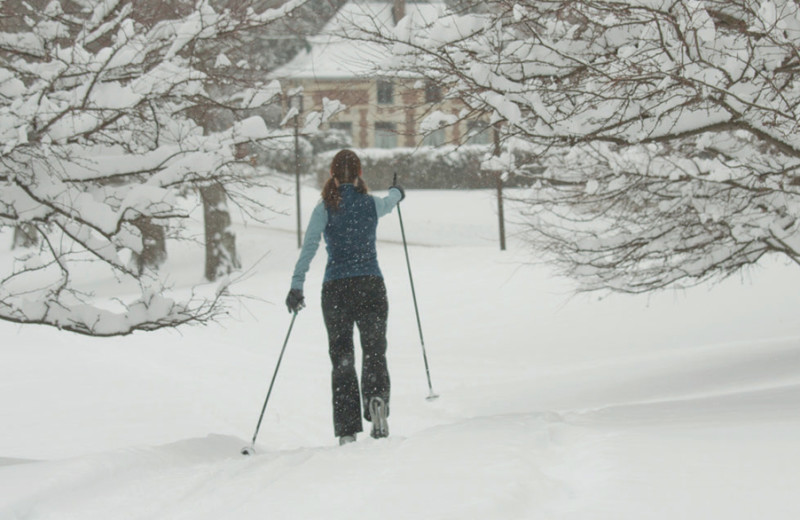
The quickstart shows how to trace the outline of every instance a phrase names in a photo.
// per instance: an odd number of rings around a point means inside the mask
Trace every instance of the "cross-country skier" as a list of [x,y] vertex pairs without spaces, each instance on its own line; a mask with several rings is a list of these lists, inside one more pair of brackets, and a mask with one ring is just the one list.
[[[379,438],[388,436],[390,381],[386,360],[388,303],[385,286],[377,258],[376,245],[376,229],[379,218],[389,213],[406,196],[400,186],[392,186],[384,199],[369,195],[367,186],[363,179],[360,159],[352,150],[340,150],[331,161],[329,178],[322,191],[322,199],[313,210],[306,232],[300,255],[295,267],[286,304],[290,312],[296,312],[304,307],[303,287],[306,274],[319,246],[320,238],[324,234],[328,256],[322,290],[321,304],[329,341],[329,352],[332,365],[333,420],[335,433],[341,445],[356,441],[356,433],[363,431],[361,418],[362,400],[364,408],[364,418],[372,422],[371,437]],[[354,325],[358,326],[362,351],[361,393],[354,361]]]

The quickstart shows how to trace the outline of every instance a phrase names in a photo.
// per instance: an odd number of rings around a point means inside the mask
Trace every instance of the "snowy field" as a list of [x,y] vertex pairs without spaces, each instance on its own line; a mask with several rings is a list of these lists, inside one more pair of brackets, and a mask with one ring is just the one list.
[[[309,306],[298,316],[252,458],[238,453],[249,442],[290,320],[283,303],[297,253],[293,214],[277,215],[267,223],[237,227],[241,257],[252,273],[234,289],[255,296],[234,306],[231,319],[216,325],[110,339],[92,339],[51,330],[1,324],[0,373],[0,520],[247,519],[403,520],[624,519],[800,519],[800,323],[797,319],[800,269],[775,259],[723,283],[647,296],[570,296],[570,282],[556,278],[512,235],[507,252],[499,252],[493,192],[411,192],[402,204],[434,389],[442,396],[430,403],[396,212],[384,218],[379,231],[379,255],[390,297],[389,359],[393,388],[391,438],[376,441],[363,434],[357,443],[340,448],[332,434],[327,344],[319,303],[324,251],[314,260],[305,289]],[[177,285],[198,283],[203,267],[202,248],[172,250],[168,267]],[[266,204],[291,211],[293,194],[263,193]],[[309,186],[304,193],[306,219],[317,191]]]

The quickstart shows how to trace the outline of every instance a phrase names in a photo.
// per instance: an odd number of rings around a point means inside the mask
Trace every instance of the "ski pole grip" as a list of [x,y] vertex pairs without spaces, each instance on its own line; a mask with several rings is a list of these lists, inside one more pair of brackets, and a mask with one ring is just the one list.
[[397,172],[394,172],[393,178],[393,182],[392,186],[396,186],[397,184]]

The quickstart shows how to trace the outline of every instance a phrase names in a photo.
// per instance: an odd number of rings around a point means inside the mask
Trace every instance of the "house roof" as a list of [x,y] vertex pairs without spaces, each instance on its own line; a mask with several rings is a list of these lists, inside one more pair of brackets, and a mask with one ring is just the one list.
[[[310,50],[302,51],[288,63],[272,72],[269,77],[279,79],[352,79],[376,74],[391,55],[387,48],[377,43],[366,41],[365,36],[369,33],[389,34],[394,26],[392,15],[392,1],[355,0],[345,3],[323,28],[320,33],[309,38]],[[415,23],[429,23],[435,20],[445,8],[442,2],[406,2],[406,15]]]

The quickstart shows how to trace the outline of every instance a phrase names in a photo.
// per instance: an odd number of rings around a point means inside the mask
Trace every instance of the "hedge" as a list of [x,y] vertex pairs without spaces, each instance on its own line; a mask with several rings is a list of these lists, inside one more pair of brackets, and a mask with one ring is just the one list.
[[[378,190],[385,189],[391,185],[394,173],[398,173],[398,183],[408,188],[417,189],[476,189],[496,187],[496,178],[493,173],[481,171],[480,165],[489,150],[489,146],[474,145],[457,147],[375,149],[354,149],[361,159],[365,179],[370,187]],[[312,167],[318,182],[321,187],[329,176],[330,163],[337,150],[332,150],[315,155]],[[505,178],[505,186],[512,187],[525,186],[528,179],[511,175]]]

